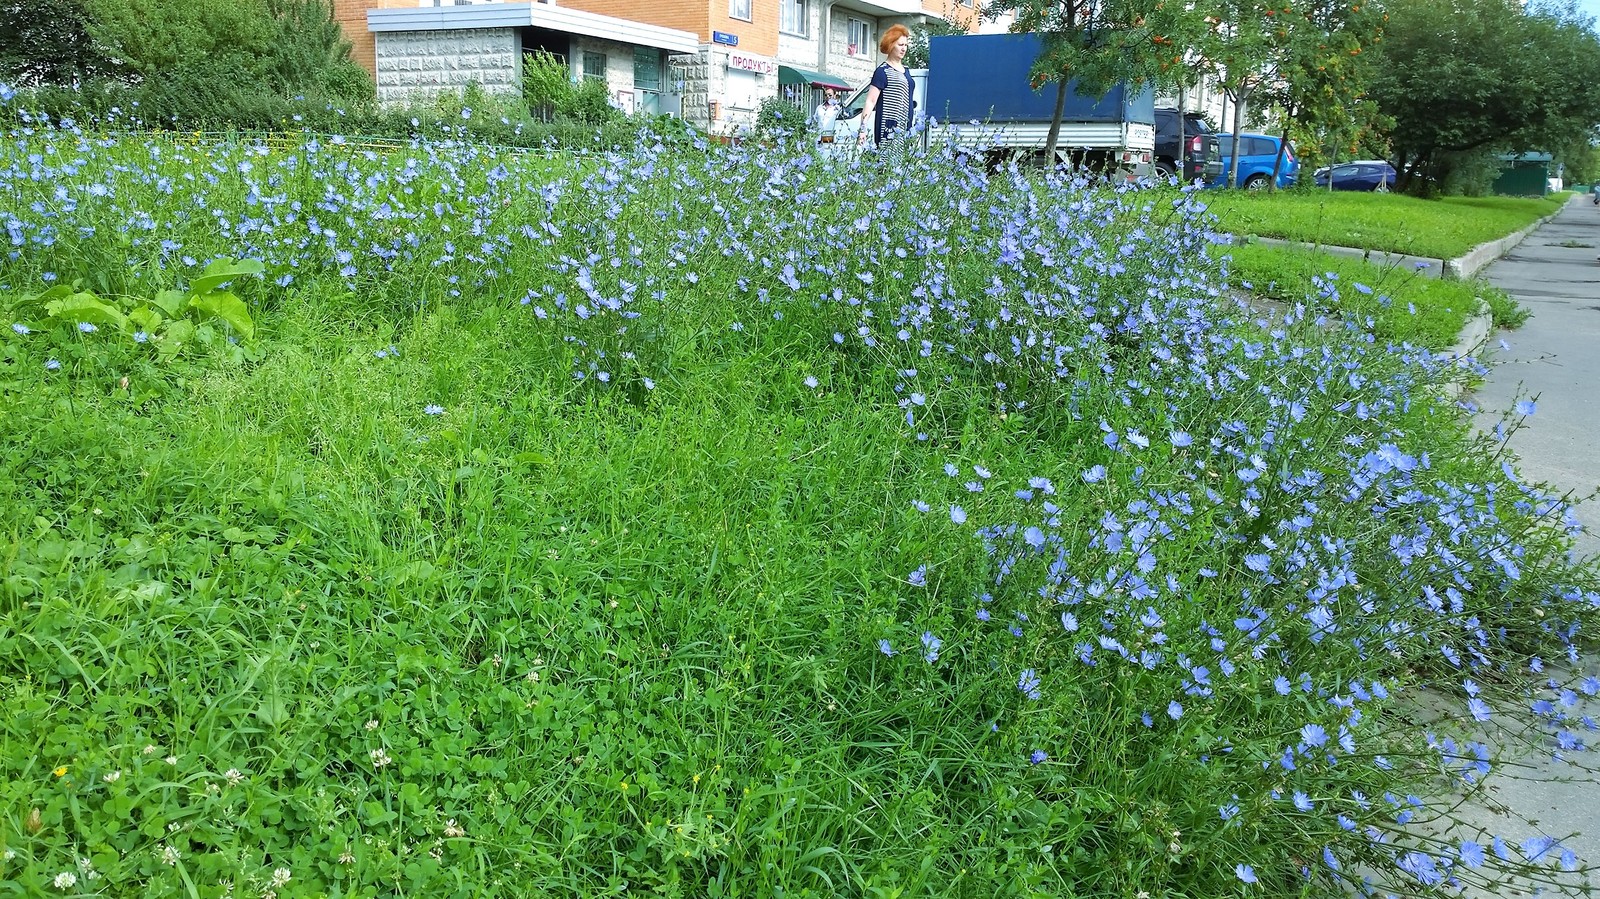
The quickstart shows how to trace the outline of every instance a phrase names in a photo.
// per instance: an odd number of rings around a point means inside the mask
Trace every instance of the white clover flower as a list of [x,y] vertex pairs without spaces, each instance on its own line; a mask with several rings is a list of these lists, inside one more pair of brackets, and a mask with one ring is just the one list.
[[61,872],[54,877],[53,884],[56,888],[64,891],[71,888],[77,884],[77,876],[71,872]]
[[375,718],[367,721],[364,726],[367,731],[374,731],[379,727],[379,723]]
[[236,768],[230,768],[223,775],[230,786],[236,786],[242,783],[245,779],[243,774]]
[[160,854],[160,859],[163,864],[170,866],[175,866],[181,858],[179,850],[171,843],[163,845]]
[[102,780],[108,784],[113,783],[120,779],[122,775],[122,771],[119,769],[108,772],[102,776]]
[[453,838],[458,838],[466,836],[465,830],[459,826],[456,819],[452,818],[446,821],[443,832],[446,837]]
[[291,877],[291,870],[286,867],[279,867],[274,870],[271,876],[270,883],[273,888],[282,887],[290,881]]
[[380,769],[392,763],[392,759],[383,748],[372,749],[369,754],[374,767]]

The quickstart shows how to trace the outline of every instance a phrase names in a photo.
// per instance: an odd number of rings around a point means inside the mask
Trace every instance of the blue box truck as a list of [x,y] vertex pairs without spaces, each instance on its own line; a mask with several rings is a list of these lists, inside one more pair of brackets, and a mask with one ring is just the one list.
[[[933,123],[921,135],[928,141],[949,141],[997,156],[1012,154],[1043,154],[1056,99],[1057,83],[1048,81],[1038,90],[1032,88],[1030,70],[1042,47],[1038,34],[1008,34],[935,36],[929,39],[929,69],[912,71],[917,87],[916,119]],[[1079,95],[1070,81],[1057,144],[1058,161],[1139,176],[1150,175],[1156,137],[1153,93],[1150,89],[1130,90],[1120,84],[1099,98]],[[844,102],[840,128],[855,128],[866,91],[864,87]]]
[[[1058,84],[1046,81],[1038,91],[1032,87],[1030,70],[1040,51],[1042,41],[1037,34],[1004,34],[937,36],[930,39],[927,95],[920,111],[939,125],[933,132],[957,143],[1015,151],[1043,151],[1054,111]],[[1058,155],[1064,160],[1108,171],[1128,171],[1140,176],[1149,174],[1155,145],[1155,118],[1153,92],[1148,88],[1134,90],[1118,84],[1101,97],[1082,96],[1070,81],[1057,142]]]

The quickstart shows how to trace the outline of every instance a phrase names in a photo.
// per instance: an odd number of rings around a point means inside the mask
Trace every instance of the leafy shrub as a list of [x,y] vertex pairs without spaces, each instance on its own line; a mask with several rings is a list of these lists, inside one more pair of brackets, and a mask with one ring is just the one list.
[[807,128],[807,115],[804,110],[777,97],[769,97],[762,100],[758,108],[755,131],[757,135],[764,138],[785,141],[798,140],[804,136]]

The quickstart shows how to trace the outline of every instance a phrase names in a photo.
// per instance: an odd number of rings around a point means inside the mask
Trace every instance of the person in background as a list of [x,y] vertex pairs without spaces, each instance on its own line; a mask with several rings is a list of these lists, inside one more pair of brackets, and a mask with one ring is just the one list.
[[903,61],[908,47],[910,32],[904,25],[896,24],[885,31],[878,46],[887,59],[874,72],[864,100],[858,142],[865,143],[870,135],[878,148],[905,136],[909,131],[915,106],[914,83]]
[[819,134],[819,144],[832,144],[835,139],[835,126],[839,112],[839,108],[836,91],[831,87],[824,87],[823,92],[823,102],[816,107],[814,114],[814,122]]

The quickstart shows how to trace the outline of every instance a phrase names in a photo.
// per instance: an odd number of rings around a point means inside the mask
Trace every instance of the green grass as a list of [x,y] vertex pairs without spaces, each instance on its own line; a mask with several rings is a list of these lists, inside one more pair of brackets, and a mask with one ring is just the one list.
[[1290,305],[1305,303],[1313,314],[1333,315],[1354,322],[1384,339],[1442,350],[1452,347],[1467,319],[1478,311],[1480,302],[1488,305],[1497,326],[1518,327],[1525,319],[1527,312],[1501,290],[1483,280],[1447,281],[1422,275],[1414,269],[1393,264],[1380,264],[1298,247],[1272,247],[1259,244],[1241,244],[1217,248],[1216,255],[1228,257],[1230,269],[1240,288],[1251,294]]
[[1220,230],[1236,234],[1384,251],[1441,260],[1456,258],[1480,244],[1507,236],[1558,210],[1568,195],[1560,194],[1542,199],[1499,197],[1455,197],[1427,200],[1391,193],[1326,192],[1303,188],[1275,193],[1236,191],[1208,191],[1202,196],[1212,212],[1218,216]]
[[[0,144],[0,190],[23,241],[0,274],[0,890],[27,896],[102,890],[108,895],[549,896],[1296,896],[1342,889],[1323,853],[1414,887],[1396,866],[1396,847],[1437,851],[1380,796],[1418,792],[1441,815],[1464,763],[1390,714],[1389,691],[1433,682],[1465,702],[1454,653],[1500,709],[1526,703],[1509,670],[1558,653],[1593,622],[1593,574],[1568,568],[1553,506],[1500,468],[1500,456],[1434,390],[1452,373],[1391,344],[1407,321],[1257,324],[1232,312],[1197,209],[1176,192],[1091,189],[928,159],[834,165],[752,146],[597,158],[574,170],[458,145],[373,154],[323,145],[284,153],[38,132]],[[230,285],[255,321],[252,339],[196,306],[128,329],[76,327],[91,301],[138,311],[221,255],[261,259],[265,273]],[[77,286],[52,306],[32,298],[51,283]]]

